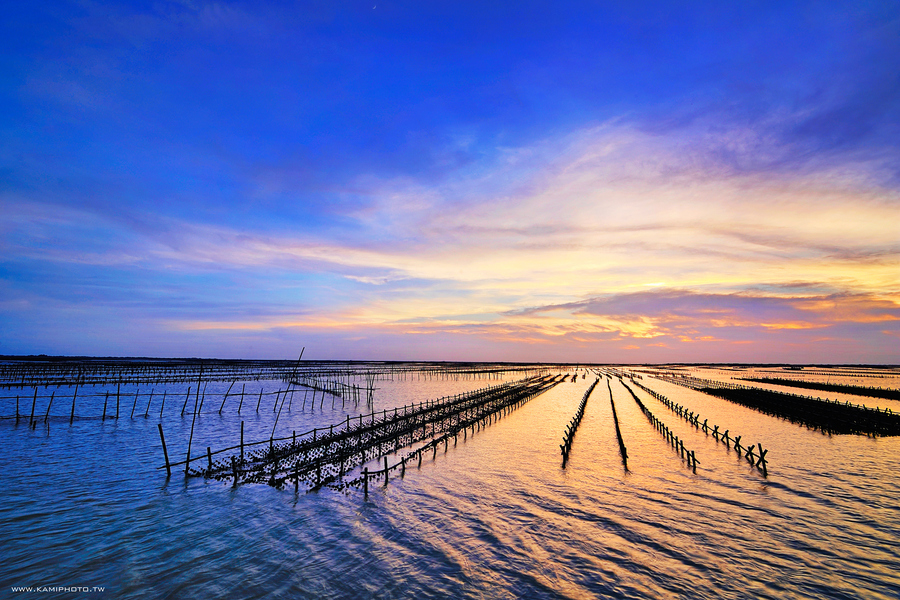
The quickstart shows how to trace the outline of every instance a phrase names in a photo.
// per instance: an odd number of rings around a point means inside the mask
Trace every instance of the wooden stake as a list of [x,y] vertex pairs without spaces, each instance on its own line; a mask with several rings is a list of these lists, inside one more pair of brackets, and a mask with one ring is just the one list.
[[47,410],[45,416],[45,423],[47,423],[48,422],[50,409],[52,405],[54,397],[55,397],[55,391],[51,394],[51,398],[49,403],[48,404]]
[[[185,464],[185,477],[187,477],[189,470],[189,466],[191,459],[190,454],[191,450],[192,440],[197,413],[197,401],[195,398],[195,404],[192,421],[191,429],[189,437],[189,442],[187,450],[187,454]],[[199,385],[198,388],[199,391]]]
[[223,401],[220,407],[219,414],[221,414],[228,396],[231,389],[236,381],[235,379],[229,387],[223,399]]
[[[78,385],[76,384],[74,392],[71,411],[70,418],[70,423],[71,425],[74,419],[75,410],[75,406],[77,395],[78,389]],[[17,398],[17,419],[18,417],[18,396]]]
[[164,454],[165,462],[167,473],[167,477],[171,477],[171,471],[168,454],[162,427],[161,423],[158,425],[158,429]]
[[193,386],[189,386],[183,406],[181,413],[181,416],[183,416],[186,408],[186,405],[189,399],[192,387]]
[[[197,399],[200,393],[200,385],[202,382],[203,364],[201,360],[200,367],[198,379],[198,384],[197,389],[195,393],[195,414],[198,410]],[[202,410],[202,402],[199,409]],[[204,388],[204,399],[205,397],[205,386]]]

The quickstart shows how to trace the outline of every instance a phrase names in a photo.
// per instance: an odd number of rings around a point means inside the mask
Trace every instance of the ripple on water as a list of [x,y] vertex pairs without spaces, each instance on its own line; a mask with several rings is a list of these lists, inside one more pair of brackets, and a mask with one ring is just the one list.
[[[558,444],[590,380],[559,386],[443,451],[384,487],[374,485],[366,502],[358,491],[303,493],[174,477],[167,481],[157,467],[162,460],[155,418],[51,425],[49,432],[1,422],[7,442],[0,526],[5,550],[0,572],[3,585],[105,585],[114,597],[357,598],[585,598],[608,597],[675,598],[894,598],[900,595],[900,506],[895,474],[900,466],[900,440],[822,434],[647,377],[643,383],[770,449],[770,476],[766,479],[721,444],[686,424],[643,391],[634,391],[697,452],[702,464],[694,474],[649,424],[623,386],[611,385],[629,460],[629,471],[622,469],[606,384],[596,387],[574,439],[569,464],[562,470]],[[274,416],[245,407],[243,415],[202,414],[195,422],[194,448],[235,444],[243,418],[248,441],[269,436]],[[482,382],[380,382],[379,409],[482,386]],[[318,406],[282,414],[279,429],[301,431],[343,421],[353,408]],[[179,402],[162,419],[171,455],[183,458],[192,420],[178,417]],[[184,398],[184,390],[171,386],[168,395]],[[256,389],[277,387],[262,381]]]

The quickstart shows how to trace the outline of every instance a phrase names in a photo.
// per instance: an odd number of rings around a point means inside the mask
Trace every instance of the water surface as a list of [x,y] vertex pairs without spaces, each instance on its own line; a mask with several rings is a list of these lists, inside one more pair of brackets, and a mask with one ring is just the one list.
[[[609,382],[628,455],[627,471],[620,457],[606,381],[595,387],[563,470],[558,445],[591,379],[567,381],[444,451],[384,486],[373,486],[366,501],[359,492],[277,490],[263,485],[238,485],[165,474],[157,427],[162,422],[173,461],[183,458],[193,420],[195,449],[236,444],[242,420],[247,441],[268,438],[275,420],[274,398],[257,406],[245,400],[240,416],[230,397],[221,415],[217,412],[228,383],[208,383],[206,406],[196,420],[180,414],[187,385],[169,385],[166,412],[113,419],[66,420],[66,388],[57,389],[57,417],[30,429],[26,419],[0,422],[4,445],[0,536],[4,539],[0,597],[28,597],[11,586],[103,586],[106,592],[76,596],[147,598],[616,598],[900,598],[900,504],[896,474],[900,468],[900,438],[829,436],[644,375],[640,382],[769,451],[768,478],[707,434],[696,430],[642,390],[632,387],[645,404],[694,450],[701,465],[693,472],[649,423],[618,378]],[[379,382],[374,408],[380,410],[493,384],[498,380],[408,379]],[[290,411],[280,415],[277,436],[328,425],[369,410],[363,405],[300,404],[297,392]],[[251,382],[246,391],[283,389],[280,382]]]

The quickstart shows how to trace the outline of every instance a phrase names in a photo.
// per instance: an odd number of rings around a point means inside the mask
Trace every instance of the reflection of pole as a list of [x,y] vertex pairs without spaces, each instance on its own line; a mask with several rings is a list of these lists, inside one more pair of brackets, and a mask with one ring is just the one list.
[[364,494],[364,498],[368,500],[368,468],[364,468],[363,473]]

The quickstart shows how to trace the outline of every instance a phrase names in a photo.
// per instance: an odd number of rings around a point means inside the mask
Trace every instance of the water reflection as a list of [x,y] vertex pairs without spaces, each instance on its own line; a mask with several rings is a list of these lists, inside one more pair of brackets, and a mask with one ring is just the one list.
[[[642,384],[769,449],[769,474],[766,478],[722,444],[683,420],[646,392],[632,385],[639,398],[696,452],[700,465],[695,473],[649,423],[628,391],[615,378],[610,385],[630,470],[623,468],[605,380],[589,399],[565,469],[560,466],[559,443],[592,378],[560,385],[431,458],[384,486],[373,486],[366,502],[359,493],[277,491],[264,485],[238,486],[177,476],[166,481],[156,425],[162,421],[171,454],[185,452],[192,419],[179,416],[180,403],[162,417],[50,423],[50,429],[3,422],[5,486],[0,507],[0,533],[4,540],[3,585],[104,585],[113,597],[456,598],[594,598],[598,597],[719,598],[897,597],[900,584],[900,505],[895,475],[900,465],[900,439],[829,436],[643,374]],[[235,410],[199,414],[193,440],[198,447],[230,445],[239,438],[242,419],[247,440],[268,439],[275,419],[271,406],[247,409],[246,402],[239,417]],[[478,380],[380,381],[376,408],[386,409],[483,386]],[[279,431],[299,431],[339,422],[365,408],[320,402],[297,410],[297,395],[292,410],[280,415]],[[229,382],[208,384],[207,395],[224,394]],[[166,398],[184,396],[186,386],[170,386]],[[253,382],[257,393],[275,382]],[[697,376],[710,377],[712,370],[696,370]]]

